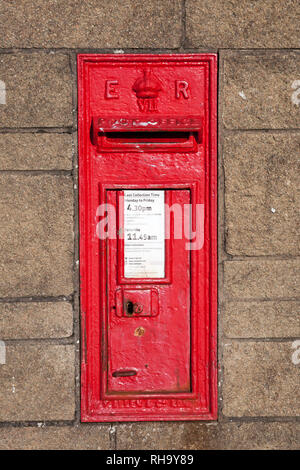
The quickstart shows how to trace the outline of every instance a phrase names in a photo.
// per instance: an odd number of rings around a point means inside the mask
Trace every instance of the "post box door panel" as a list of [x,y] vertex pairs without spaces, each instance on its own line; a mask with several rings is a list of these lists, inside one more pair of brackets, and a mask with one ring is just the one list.
[[[190,194],[188,190],[136,190],[126,191],[125,199],[122,191],[108,191],[108,202],[118,205],[125,215],[129,213],[129,217],[122,217],[117,232],[125,235],[123,239],[109,240],[108,255],[109,300],[108,339],[108,392],[187,392],[191,391],[190,376],[190,253],[186,248],[188,238],[175,239],[171,217],[165,213],[164,200],[178,209],[190,205]],[[125,277],[126,262],[133,264]],[[157,232],[155,236],[151,230],[151,224]],[[155,221],[161,219],[161,225],[155,225]],[[169,238],[165,240],[165,232],[169,231]],[[165,271],[165,265],[169,266],[170,271]],[[160,199],[163,203],[157,203],[155,199]],[[185,219],[185,224],[189,226],[189,221]],[[182,218],[182,233],[184,231]],[[167,231],[164,224],[168,224]],[[125,284],[130,280],[132,284]]]
[[215,54],[167,55],[83,55],[78,56],[80,271],[80,290],[82,342],[81,378],[82,384],[82,421],[202,420],[216,418],[217,402],[216,322],[217,310],[216,177],[216,129],[217,63]]

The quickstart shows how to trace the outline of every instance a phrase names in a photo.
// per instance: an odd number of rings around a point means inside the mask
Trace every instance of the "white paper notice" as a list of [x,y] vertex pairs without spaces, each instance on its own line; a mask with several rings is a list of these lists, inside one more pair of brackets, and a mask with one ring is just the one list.
[[124,258],[124,276],[127,278],[165,278],[165,223],[164,194],[164,190],[126,190],[124,193]]

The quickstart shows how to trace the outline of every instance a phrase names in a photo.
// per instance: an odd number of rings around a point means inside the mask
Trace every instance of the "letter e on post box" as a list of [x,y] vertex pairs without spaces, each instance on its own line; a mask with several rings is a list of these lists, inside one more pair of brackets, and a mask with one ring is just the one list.
[[80,284],[82,351],[81,370],[82,392],[82,421],[93,422],[169,420],[202,420],[217,419],[217,371],[216,346],[217,291],[216,144],[217,56],[212,54],[170,55],[78,55],[79,183],[80,254]]

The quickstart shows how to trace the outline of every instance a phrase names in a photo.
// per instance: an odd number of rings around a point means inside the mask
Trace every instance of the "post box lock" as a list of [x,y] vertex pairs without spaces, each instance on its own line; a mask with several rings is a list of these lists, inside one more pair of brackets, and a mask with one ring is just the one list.
[[215,419],[217,407],[216,318],[217,306],[216,283],[216,142],[217,56],[212,54],[168,55],[79,55],[78,62],[80,259],[82,334],[82,421],[202,420]]
[[127,315],[131,315],[136,314],[138,315],[142,313],[143,309],[143,305],[136,303],[131,302],[133,301],[127,300],[126,305]]
[[138,289],[134,290],[128,289],[116,289],[116,307],[115,312],[117,316],[122,317],[122,316],[129,317],[139,317],[144,316],[149,317],[158,315],[159,309],[158,297],[158,293],[157,289],[151,288],[153,289]]

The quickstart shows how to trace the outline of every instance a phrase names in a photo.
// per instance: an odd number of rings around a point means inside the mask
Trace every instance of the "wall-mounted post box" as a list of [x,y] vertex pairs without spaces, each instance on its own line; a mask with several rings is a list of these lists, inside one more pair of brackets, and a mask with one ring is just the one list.
[[79,55],[78,64],[79,108],[79,181],[81,308],[82,320],[82,421],[195,420],[216,418],[216,268],[216,119],[217,59],[215,54],[187,55]]

